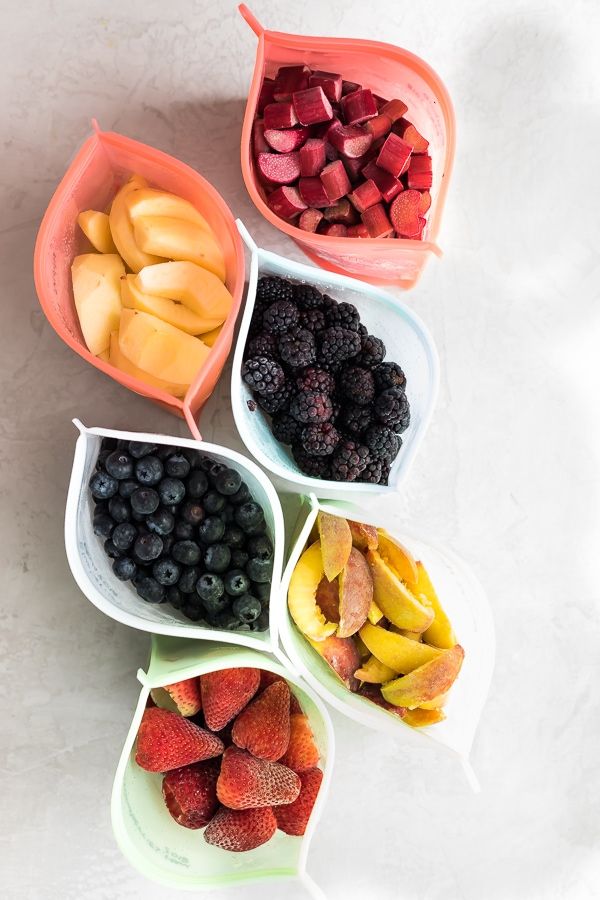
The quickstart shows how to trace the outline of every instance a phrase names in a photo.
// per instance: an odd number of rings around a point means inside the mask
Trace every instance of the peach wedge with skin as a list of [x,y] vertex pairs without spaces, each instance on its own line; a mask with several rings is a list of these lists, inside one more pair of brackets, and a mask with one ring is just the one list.
[[376,528],[372,526],[350,520],[347,521],[351,532],[353,544],[356,548],[362,551],[373,549],[377,549],[378,545],[378,532]]
[[381,662],[375,657],[371,655],[362,665],[360,668],[355,671],[355,677],[361,681],[374,684],[383,684],[393,679],[397,673],[392,669]]
[[388,620],[400,628],[416,632],[425,631],[431,624],[433,620],[433,612],[419,602],[398,577],[377,551],[367,551],[367,559],[372,573],[374,588],[374,600]]
[[352,548],[352,535],[347,521],[343,518],[320,512],[318,516],[318,527],[323,563],[323,568],[325,575],[329,581],[333,581],[347,564]]
[[399,578],[407,583],[412,590],[417,581],[418,575],[417,564],[410,552],[384,530],[378,528],[378,545],[379,553],[385,560],[395,571]]
[[297,563],[292,574],[288,590],[288,609],[299,630],[309,638],[317,642],[322,641],[333,634],[337,627],[336,622],[328,622],[317,604],[316,596],[318,588],[324,573],[321,551],[321,543],[317,541],[304,551]]
[[447,615],[443,609],[429,576],[422,562],[417,562],[418,578],[415,590],[416,594],[423,597],[434,613],[434,618],[432,623],[424,633],[424,640],[433,645],[445,649],[451,649],[456,643],[456,637],[453,628]]
[[440,656],[442,651],[371,624],[367,622],[360,630],[360,637],[373,655],[381,662],[398,673],[408,673],[433,660]]
[[359,652],[355,642],[352,638],[343,638],[333,635],[321,641],[314,641],[309,639],[311,646],[321,655],[350,691],[356,692],[359,684],[354,674],[360,664]]
[[410,726],[417,728],[430,726],[444,720],[446,717],[444,713],[441,709],[430,710],[422,708],[407,709],[403,717],[403,721]]
[[337,633],[338,637],[349,637],[356,633],[362,626],[367,618],[373,596],[373,583],[369,567],[362,553],[352,546],[348,560],[339,577],[339,622]]
[[454,682],[460,670],[464,656],[464,649],[458,644],[452,648],[444,651],[436,658],[412,671],[408,674],[386,684],[382,689],[382,695],[388,702],[410,709],[414,709],[448,691]]

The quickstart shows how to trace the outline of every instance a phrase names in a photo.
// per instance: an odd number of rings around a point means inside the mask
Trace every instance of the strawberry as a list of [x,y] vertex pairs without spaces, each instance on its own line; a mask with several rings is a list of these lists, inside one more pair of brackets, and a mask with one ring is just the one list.
[[218,737],[203,729],[176,713],[156,707],[145,708],[137,738],[136,762],[143,769],[154,772],[164,772],[217,756],[223,752],[223,743]]
[[296,800],[287,805],[276,807],[273,811],[276,817],[278,828],[289,835],[299,836],[304,834],[322,782],[323,772],[317,767],[304,772],[300,776],[302,786],[299,795]]
[[238,852],[251,850],[267,842],[275,833],[277,826],[277,821],[271,807],[236,810],[221,807],[216,814],[204,832],[204,839],[210,844],[229,851]]
[[245,667],[225,669],[205,674],[200,677],[202,704],[207,727],[214,731],[219,731],[244,708],[258,690],[260,680],[259,669]]
[[235,721],[232,732],[233,741],[240,748],[249,750],[255,757],[273,761],[279,759],[287,749],[290,737],[290,692],[287,684],[284,680],[275,682],[269,686],[242,711]]
[[[282,682],[287,683],[283,677],[273,672],[266,670],[260,670],[260,677],[259,692],[261,692],[270,685],[276,682]],[[290,691],[290,714],[301,713],[302,709],[298,700],[294,694]]]
[[255,808],[289,803],[296,799],[300,790],[300,780],[298,775],[280,763],[257,759],[245,750],[232,746],[225,751],[217,784],[217,795],[221,803],[233,809]]
[[296,772],[300,773],[315,767],[319,760],[319,751],[314,741],[314,737],[307,716],[301,713],[292,715],[290,721],[290,739],[287,751],[279,761]]
[[218,762],[211,760],[169,771],[163,778],[162,790],[165,803],[172,817],[178,824],[191,829],[196,829],[206,826],[212,818],[217,808],[216,784],[219,772]]
[[194,716],[201,710],[202,706],[200,688],[199,682],[197,678],[189,679],[164,686],[164,690],[168,693],[175,704],[179,712],[184,716]]

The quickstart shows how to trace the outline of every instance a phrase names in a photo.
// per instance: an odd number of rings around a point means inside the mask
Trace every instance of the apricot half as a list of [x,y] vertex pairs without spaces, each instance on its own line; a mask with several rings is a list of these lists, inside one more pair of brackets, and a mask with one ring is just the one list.
[[288,590],[288,608],[293,619],[300,631],[313,641],[319,642],[330,636],[335,632],[337,627],[336,622],[328,622],[317,604],[316,593],[324,573],[320,541],[317,541],[304,551],[297,563],[292,574]]

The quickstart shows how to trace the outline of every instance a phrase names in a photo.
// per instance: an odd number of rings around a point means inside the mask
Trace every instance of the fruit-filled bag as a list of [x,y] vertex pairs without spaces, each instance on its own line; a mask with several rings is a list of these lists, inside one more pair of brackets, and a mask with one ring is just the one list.
[[[284,652],[300,674],[320,696],[343,714],[366,726],[414,743],[417,750],[420,741],[427,738],[457,755],[474,790],[478,790],[478,782],[468,760],[479,720],[488,692],[494,666],[495,636],[491,612],[484,590],[466,563],[449,549],[432,545],[429,541],[416,537],[390,520],[388,514],[365,513],[352,504],[320,502],[313,496],[306,499],[299,515],[290,555],[284,571],[279,601],[282,605],[279,632]],[[319,652],[310,643],[294,622],[288,606],[288,593],[294,570],[307,545],[314,542],[317,516],[321,512],[383,529],[424,566],[453,631],[453,635],[464,651],[462,665],[443,707],[446,718],[426,727],[410,727],[395,713],[350,690]],[[372,623],[377,617],[366,619],[368,650],[375,656],[378,649],[375,641],[380,633]],[[334,649],[338,666],[344,666],[341,644]],[[404,644],[405,640],[399,631],[398,641]],[[390,672],[385,678],[392,679],[398,677]],[[387,631],[392,641],[397,635]],[[442,641],[438,646],[449,646]],[[372,690],[377,683],[368,685]]]
[[[68,561],[74,578],[84,595],[103,612],[115,620],[140,630],[165,635],[203,640],[215,640],[252,647],[259,650],[278,653],[278,620],[280,609],[277,600],[283,563],[284,524],[281,506],[275,488],[255,463],[233,450],[201,441],[162,435],[124,432],[100,428],[86,428],[81,422],[74,420],[80,432],[76,445],[65,514],[65,542]],[[140,596],[130,580],[120,580],[113,570],[113,561],[104,550],[104,535],[98,533],[95,522],[93,497],[89,487],[90,479],[94,473],[102,443],[106,438],[125,443],[129,441],[144,442],[160,447],[173,446],[205,456],[239,473],[254,500],[263,510],[266,533],[272,547],[272,570],[267,593],[268,611],[268,628],[258,631],[212,627],[191,620],[168,602],[148,602]]]
[[[231,213],[220,195],[201,175],[188,166],[163,152],[116,133],[101,131],[94,121],[94,132],[79,149],[52,198],[41,223],[35,247],[34,270],[36,289],[44,312],[59,336],[88,362],[126,387],[157,402],[170,411],[191,421],[211,394],[228,356],[243,292],[245,265],[242,245]],[[150,187],[169,192],[190,202],[202,215],[212,230],[223,251],[226,275],[225,284],[233,299],[228,315],[210,352],[184,395],[179,398],[120,369],[90,352],[83,338],[74,302],[71,268],[75,255],[89,252],[87,242],[77,222],[79,213],[92,209],[105,212],[119,188],[133,175],[144,177]]]
[[[216,890],[222,887],[297,878],[304,884],[311,896],[323,896],[305,870],[309,847],[328,793],[334,756],[334,736],[330,717],[322,701],[302,679],[268,656],[249,649],[208,643],[201,645],[177,639],[153,636],[151,657],[148,672],[138,671],[138,678],[142,685],[140,696],[115,775],[111,804],[113,829],[118,845],[128,860],[144,875],[169,887],[193,890]],[[201,830],[180,827],[167,813],[161,793],[162,774],[144,771],[135,761],[136,735],[151,693],[164,686],[232,667],[254,667],[285,678],[306,717],[319,753],[318,765],[323,773],[320,788],[303,836],[291,836],[278,829],[267,843],[246,852],[231,853],[203,841]]]
[[[246,6],[242,3],[238,9],[258,38],[256,60],[245,113],[241,144],[241,161],[243,177],[250,196],[259,211],[273,225],[292,238],[313,261],[327,269],[375,282],[391,282],[405,289],[414,286],[431,254],[441,255],[437,240],[453,164],[455,141],[455,122],[451,100],[441,80],[426,62],[408,51],[386,43],[366,40],[308,36],[265,30]],[[431,199],[423,240],[391,240],[387,238],[353,238],[308,232],[279,217],[267,205],[265,192],[257,175],[252,146],[253,126],[264,76],[273,79],[279,67],[304,65],[328,73],[342,73],[343,78],[368,88],[385,98],[401,98],[408,107],[407,117],[428,140],[433,172]]]
[[[257,247],[243,224],[238,219],[238,226],[251,253],[250,272],[246,303],[236,345],[232,369],[231,398],[236,426],[251,456],[272,474],[278,486],[297,493],[314,493],[323,498],[347,500],[352,497],[396,492],[406,477],[426,431],[436,402],[439,378],[439,360],[433,339],[423,322],[406,304],[380,289],[355,279],[296,262]],[[361,321],[370,333],[384,340],[387,360],[397,361],[406,375],[406,395],[410,403],[410,424],[402,435],[402,445],[392,465],[387,484],[372,484],[356,481],[351,483],[308,476],[300,469],[289,448],[274,437],[270,418],[259,405],[242,377],[246,345],[256,302],[258,280],[265,276],[278,276],[300,285],[309,285],[339,301],[351,303],[360,314]]]

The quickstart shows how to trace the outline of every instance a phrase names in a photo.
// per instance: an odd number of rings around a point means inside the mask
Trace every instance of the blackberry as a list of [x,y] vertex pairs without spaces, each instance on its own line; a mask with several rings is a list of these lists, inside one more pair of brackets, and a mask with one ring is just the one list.
[[279,300],[291,301],[294,297],[294,286],[287,280],[277,276],[264,276],[259,279],[257,286],[256,298],[259,302],[267,306]]
[[259,406],[270,415],[288,409],[293,391],[292,384],[286,380],[280,390],[267,396],[257,396]]
[[331,464],[331,472],[333,480],[340,481],[351,482],[355,481],[364,470],[370,460],[368,448],[351,440],[345,440],[339,444],[334,452]]
[[305,449],[300,445],[294,445],[292,448],[292,454],[295,461],[302,472],[311,477],[323,479],[328,479],[330,476],[330,458],[321,456],[313,456],[307,453]]
[[375,386],[373,376],[370,371],[359,366],[349,366],[344,369],[340,379],[340,384],[343,395],[352,402],[362,406],[368,405],[373,401],[375,394]]
[[370,406],[360,406],[356,404],[349,404],[342,409],[339,419],[339,424],[343,430],[354,436],[360,436],[369,426],[372,422],[373,418],[373,414]]
[[313,286],[308,284],[297,284],[293,286],[293,296],[296,303],[301,310],[305,310],[314,309],[320,307],[323,301],[323,296],[320,291]]
[[327,456],[332,453],[339,442],[340,436],[335,427],[330,423],[324,423],[322,424],[314,424],[306,426],[302,432],[302,445],[308,454],[315,456]]
[[297,324],[299,313],[298,309],[293,302],[283,300],[279,300],[269,306],[265,311],[263,315],[263,326],[266,331],[276,334],[280,334],[284,332],[289,328]]
[[374,425],[365,432],[363,439],[365,444],[369,449],[372,458],[377,459],[391,461],[397,456],[402,442],[401,438],[392,430],[384,426]]
[[334,392],[336,385],[335,379],[331,373],[319,368],[311,366],[303,370],[296,378],[296,384],[299,391],[312,391],[330,394]]
[[321,423],[328,421],[332,418],[333,412],[333,408],[331,400],[329,396],[323,392],[303,391],[295,396],[290,405],[290,413],[296,421],[306,424]]
[[394,362],[386,362],[380,364],[373,369],[373,374],[375,381],[376,391],[380,392],[393,387],[404,388],[406,384],[406,378],[400,366]]
[[391,464],[386,461],[381,461],[382,467],[382,471],[379,483],[383,485],[387,485],[390,472],[391,468]]
[[316,308],[316,309],[301,310],[299,317],[299,325],[316,335],[316,334],[324,329],[327,325],[324,310]]
[[392,427],[395,431],[400,433],[406,429],[410,421],[410,413],[408,400],[403,390],[399,388],[388,388],[377,396],[374,406],[376,416],[382,424]]
[[280,412],[272,418],[272,433],[276,440],[284,444],[290,445],[299,441],[302,427],[288,412]]
[[328,326],[338,326],[354,332],[358,332],[360,324],[360,315],[354,305],[346,302],[340,302],[327,307],[326,316]]
[[357,480],[364,483],[377,484],[381,483],[381,480],[383,468],[383,462],[379,459],[371,459],[363,471],[359,476]]
[[281,360],[287,365],[293,368],[297,368],[309,365],[315,361],[316,357],[316,348],[314,336],[309,330],[296,326],[291,328],[279,338],[279,349]]
[[245,350],[244,358],[249,358],[259,356],[263,357],[278,358],[277,341],[275,335],[265,332],[261,332],[247,342]]
[[356,332],[337,326],[327,327],[319,336],[320,340],[320,347],[318,359],[326,365],[330,366],[338,363],[342,363],[353,357],[360,351],[361,345],[361,341],[360,336]]
[[361,350],[356,358],[356,362],[362,366],[371,369],[379,365],[385,357],[386,349],[382,340],[372,335],[368,334],[363,340]]
[[285,380],[285,376],[283,370],[279,364],[275,361],[266,357],[254,357],[245,361],[242,367],[242,377],[246,384],[254,391],[262,395],[267,395],[275,393],[282,388]]

